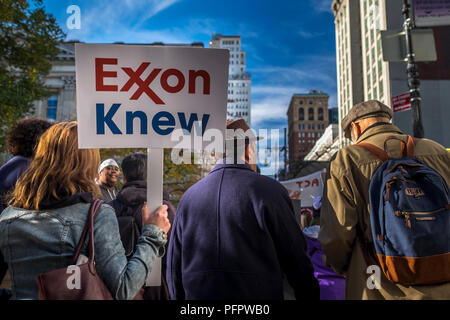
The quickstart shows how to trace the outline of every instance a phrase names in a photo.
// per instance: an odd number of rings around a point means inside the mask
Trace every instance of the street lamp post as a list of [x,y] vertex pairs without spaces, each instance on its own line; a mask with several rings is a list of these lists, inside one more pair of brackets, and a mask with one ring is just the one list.
[[410,7],[408,0],[403,0],[403,5],[402,12],[404,19],[404,27],[406,48],[407,52],[407,64],[408,82],[408,86],[410,90],[410,96],[411,106],[413,114],[413,133],[414,137],[420,138],[424,138],[424,130],[422,122],[421,101],[421,97],[419,88],[420,84],[419,75],[416,62],[415,62],[413,49],[412,47],[411,30],[413,26],[409,13]]

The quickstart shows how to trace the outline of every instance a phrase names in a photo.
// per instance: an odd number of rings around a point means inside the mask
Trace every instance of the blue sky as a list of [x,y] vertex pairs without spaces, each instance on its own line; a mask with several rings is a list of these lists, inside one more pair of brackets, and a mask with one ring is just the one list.
[[[200,41],[207,47],[213,33],[220,33],[224,35],[241,35],[243,49],[247,51],[247,69],[252,75],[252,127],[256,129],[265,128],[270,129],[287,127],[287,118],[286,113],[292,93],[305,93],[312,89],[322,90],[330,95],[329,107],[336,107],[336,73],[334,19],[330,8],[332,0],[239,0],[215,1],[193,0],[100,0],[96,1],[76,0],[43,0],[47,11],[53,14],[67,35],[67,40],[75,39],[86,42],[109,43],[120,41],[128,43],[149,43],[153,42],[176,43],[188,43]],[[69,15],[66,11],[69,5],[78,5],[81,10],[81,30],[69,30],[66,26],[66,21]]]

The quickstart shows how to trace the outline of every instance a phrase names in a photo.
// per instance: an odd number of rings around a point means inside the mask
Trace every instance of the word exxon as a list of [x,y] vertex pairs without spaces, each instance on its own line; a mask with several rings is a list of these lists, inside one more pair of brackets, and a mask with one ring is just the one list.
[[[203,80],[203,88],[202,92],[205,96],[210,94],[210,76],[208,72],[204,70],[188,70],[188,74],[185,76],[182,71],[174,68],[170,68],[163,71],[162,68],[153,68],[145,79],[141,79],[141,75],[147,70],[151,63],[149,62],[142,62],[139,67],[135,70],[129,67],[121,67],[121,69],[129,78],[127,82],[120,88],[121,92],[128,92],[135,83],[138,87],[135,92],[131,95],[130,100],[138,100],[144,92],[155,104],[161,105],[166,103],[155,92],[150,86],[159,74],[159,84],[155,82],[155,86],[159,86],[168,93],[173,94],[180,92],[185,88],[186,78],[188,79],[188,94],[196,94],[196,82],[197,78]],[[105,85],[104,78],[117,78],[117,71],[104,71],[104,65],[118,65],[118,59],[114,58],[95,58],[95,77],[96,91],[108,91],[119,92],[119,86],[116,84]],[[173,78],[177,82],[171,81],[169,82],[169,78]]]

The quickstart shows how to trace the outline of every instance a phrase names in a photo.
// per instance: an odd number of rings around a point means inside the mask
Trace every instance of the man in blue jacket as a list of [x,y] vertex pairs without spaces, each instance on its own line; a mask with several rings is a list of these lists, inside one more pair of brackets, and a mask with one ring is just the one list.
[[[319,289],[310,260],[306,253],[306,242],[294,216],[292,203],[285,188],[276,181],[255,172],[257,161],[251,161],[256,155],[256,137],[252,134],[244,120],[240,119],[227,123],[227,129],[238,129],[230,139],[234,145],[234,159],[243,161],[231,161],[227,158],[213,168],[209,175],[187,190],[180,201],[172,229],[167,258],[167,280],[171,297],[178,300],[187,299],[258,299],[283,300],[283,280],[284,274],[298,299],[319,299]],[[245,140],[245,148],[235,148],[239,144],[244,145]],[[246,130],[247,138],[241,134]]]

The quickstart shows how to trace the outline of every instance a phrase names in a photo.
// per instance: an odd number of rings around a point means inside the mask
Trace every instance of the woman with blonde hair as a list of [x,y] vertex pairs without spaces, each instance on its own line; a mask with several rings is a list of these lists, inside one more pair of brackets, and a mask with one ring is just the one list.
[[[34,158],[29,167],[17,182],[8,207],[0,217],[0,260],[4,259],[8,266],[12,280],[12,299],[38,299],[38,288],[36,277],[40,274],[69,266],[87,219],[90,203],[101,195],[95,180],[100,157],[98,149],[78,149],[77,122],[62,122],[54,125],[43,134],[38,144]],[[103,203],[94,221],[95,263],[97,272],[115,299],[133,299],[144,284],[155,257],[163,255],[166,237],[170,224],[167,218],[167,206],[162,206],[150,214],[146,206],[142,209],[143,229],[134,255],[128,262],[120,237],[117,220],[113,208]],[[86,244],[81,253],[87,255]]]

